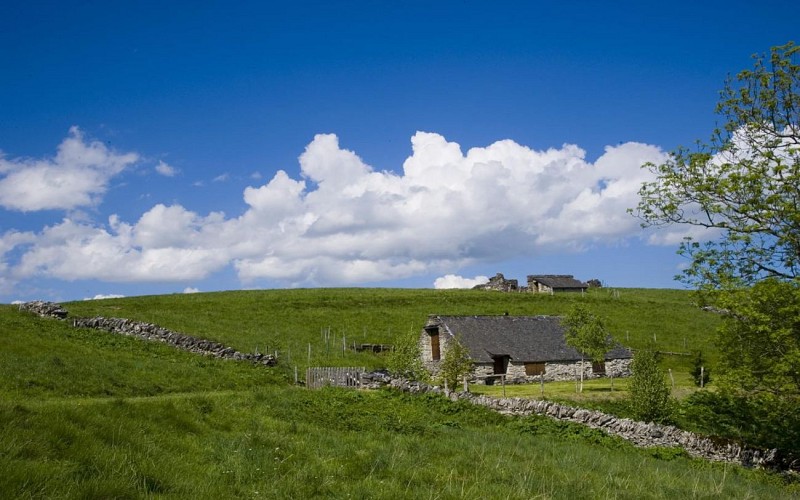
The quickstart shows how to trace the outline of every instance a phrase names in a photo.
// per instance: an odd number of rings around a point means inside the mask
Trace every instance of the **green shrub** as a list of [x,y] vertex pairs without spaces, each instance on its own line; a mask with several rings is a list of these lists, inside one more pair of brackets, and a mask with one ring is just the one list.
[[645,349],[636,352],[632,363],[632,378],[630,384],[630,407],[636,419],[647,421],[664,422],[670,420],[671,406],[668,387],[664,375],[659,366],[657,353],[653,350]]

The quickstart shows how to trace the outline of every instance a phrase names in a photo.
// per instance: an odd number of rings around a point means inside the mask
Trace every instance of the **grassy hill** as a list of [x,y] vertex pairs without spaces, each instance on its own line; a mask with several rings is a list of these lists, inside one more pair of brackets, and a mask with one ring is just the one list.
[[428,314],[555,314],[565,312],[577,299],[589,302],[635,348],[655,336],[665,350],[683,350],[683,342],[711,351],[707,335],[718,319],[693,307],[689,295],[679,291],[622,290],[618,297],[604,290],[583,296],[532,296],[468,291],[325,289],[319,290],[258,291],[147,297],[64,304],[73,316],[118,316],[156,323],[175,330],[223,342],[243,351],[279,350],[282,367],[272,369],[196,356],[162,345],[95,331],[73,329],[65,322],[20,313],[15,306],[0,306],[0,491],[0,498],[129,498],[152,497],[199,498],[277,497],[282,498],[476,498],[677,497],[786,498],[799,493],[768,474],[689,459],[671,450],[641,450],[592,430],[539,418],[511,418],[432,395],[417,397],[387,391],[361,392],[332,389],[311,391],[289,385],[293,365],[306,366],[308,345],[312,343],[312,364],[383,366],[381,355],[341,351],[341,340],[389,344],[398,332],[421,328]]
[[[514,315],[563,315],[577,302],[584,303],[608,320],[608,325],[618,341],[635,348],[647,346],[654,339],[658,348],[665,351],[682,352],[700,348],[713,362],[716,358],[710,336],[719,322],[719,317],[695,307],[689,292],[677,290],[632,289],[618,290],[598,289],[586,294],[537,295],[466,290],[399,289],[301,289],[294,290],[242,291],[185,295],[155,296],[71,303],[65,305],[71,314],[78,316],[118,316],[159,324],[175,330],[222,342],[243,351],[279,351],[289,364],[304,367],[308,360],[308,344],[312,347],[312,365],[323,363],[341,366],[357,363],[372,367],[382,366],[384,359],[379,356],[342,354],[342,337],[346,343],[392,343],[399,332],[420,331],[429,314],[460,315],[487,315],[508,313]],[[688,360],[675,358],[671,363],[688,365]]]

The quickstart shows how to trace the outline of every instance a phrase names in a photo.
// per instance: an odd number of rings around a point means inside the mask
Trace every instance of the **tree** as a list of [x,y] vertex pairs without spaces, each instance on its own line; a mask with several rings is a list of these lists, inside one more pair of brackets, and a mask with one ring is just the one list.
[[731,312],[725,316],[717,340],[722,356],[721,363],[725,370],[728,388],[753,394],[766,394],[783,398],[800,398],[800,283],[781,281],[771,277],[749,288],[728,292],[721,296],[720,305]]
[[800,186],[800,48],[791,43],[772,48],[769,55],[754,55],[754,67],[727,80],[716,109],[725,122],[713,133],[709,144],[698,144],[697,150],[678,149],[661,165],[645,165],[655,176],[655,180],[644,184],[640,191],[641,199],[635,212],[643,221],[644,226],[675,224],[709,229],[717,239],[703,243],[687,237],[678,251],[692,261],[679,279],[698,287],[703,300],[714,302],[726,315],[718,340],[722,353],[719,381],[731,388],[741,388],[746,391],[798,397],[798,332],[796,315],[800,306]]
[[448,341],[445,353],[440,366],[440,375],[443,381],[451,390],[456,388],[459,380],[472,371],[472,362],[470,358],[468,349],[463,345],[457,335]]
[[703,243],[687,237],[678,252],[692,260],[680,279],[703,289],[714,290],[752,284],[767,277],[796,280],[800,275],[800,78],[800,48],[791,43],[771,49],[770,55],[754,55],[754,69],[743,71],[726,82],[716,110],[726,122],[713,133],[709,144],[698,144],[697,151],[681,148],[671,154],[666,162],[660,165],[645,165],[657,178],[640,189],[641,200],[635,212],[643,221],[643,226],[678,224],[707,228],[719,235],[719,240]]
[[428,373],[422,362],[421,355],[421,351],[418,335],[411,329],[407,334],[398,336],[393,350],[389,356],[387,362],[388,371],[394,375],[412,380],[427,381],[428,377]]
[[632,364],[632,376],[630,384],[630,397],[629,404],[634,415],[638,420],[662,422],[669,418],[671,411],[669,396],[670,392],[663,373],[660,369],[656,351],[648,349],[636,351]]
[[696,385],[704,388],[711,380],[710,373],[710,369],[705,365],[705,361],[702,354],[702,351],[698,350],[694,352],[694,358],[692,364],[692,370],[690,373]]
[[613,345],[613,340],[607,331],[603,320],[594,314],[581,304],[576,304],[563,319],[567,345],[573,347],[581,353],[580,388],[581,393],[583,388],[583,366],[584,356],[588,356],[593,362],[604,363],[606,354]]

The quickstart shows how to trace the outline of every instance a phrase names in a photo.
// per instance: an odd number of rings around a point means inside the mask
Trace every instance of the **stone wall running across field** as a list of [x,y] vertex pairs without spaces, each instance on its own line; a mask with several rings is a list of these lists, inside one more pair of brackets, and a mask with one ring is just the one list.
[[[163,342],[177,348],[194,353],[226,359],[251,362],[258,365],[273,366],[278,362],[274,356],[268,354],[254,353],[243,353],[217,342],[201,339],[174,331],[149,323],[117,318],[95,317],[91,318],[71,318],[71,325],[77,328],[90,328],[103,330],[112,333],[140,338],[146,340]],[[51,302],[34,301],[19,305],[20,310],[31,312],[40,316],[66,319],[68,312],[59,305]]]
[[[767,450],[751,448],[729,440],[709,438],[679,429],[673,426],[642,422],[616,417],[599,411],[577,408],[549,401],[520,398],[498,398],[464,392],[448,392],[447,396],[453,401],[466,400],[474,404],[484,406],[501,413],[513,415],[541,415],[556,419],[579,423],[625,439],[640,447],[680,447],[692,456],[705,459],[739,464],[746,467],[756,467],[800,474],[800,459],[786,455],[775,449]],[[381,382],[404,392],[415,393],[433,392],[446,393],[441,388],[402,379],[396,379],[385,376]],[[370,381],[374,383],[379,381],[380,377],[371,377]]]

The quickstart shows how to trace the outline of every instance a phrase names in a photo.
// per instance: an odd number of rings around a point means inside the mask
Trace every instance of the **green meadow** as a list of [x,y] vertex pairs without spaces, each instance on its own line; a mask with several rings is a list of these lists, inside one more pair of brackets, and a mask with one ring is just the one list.
[[[538,417],[513,418],[434,395],[413,396],[389,390],[363,391],[329,388],[314,391],[293,385],[295,366],[302,376],[307,365],[383,367],[386,354],[353,352],[352,343],[392,343],[397,333],[420,330],[429,314],[561,314],[581,300],[605,317],[619,341],[634,348],[655,341],[659,349],[676,353],[700,348],[714,364],[712,334],[719,318],[695,307],[688,292],[669,290],[598,290],[585,295],[537,296],[466,291],[359,289],[317,289],[311,290],[250,291],[128,298],[63,304],[73,316],[115,316],[150,322],[195,336],[220,341],[242,351],[278,351],[279,365],[273,369],[191,355],[163,345],[91,330],[73,329],[68,323],[19,312],[16,306],[0,305],[0,497],[5,498],[733,498],[788,498],[800,496],[799,488],[770,473],[693,459],[676,450],[635,448],[624,441],[587,428]],[[689,357],[666,356],[663,363],[677,375],[689,371]],[[626,383],[620,380],[614,394],[623,394]],[[545,391],[569,393],[553,385]]]

